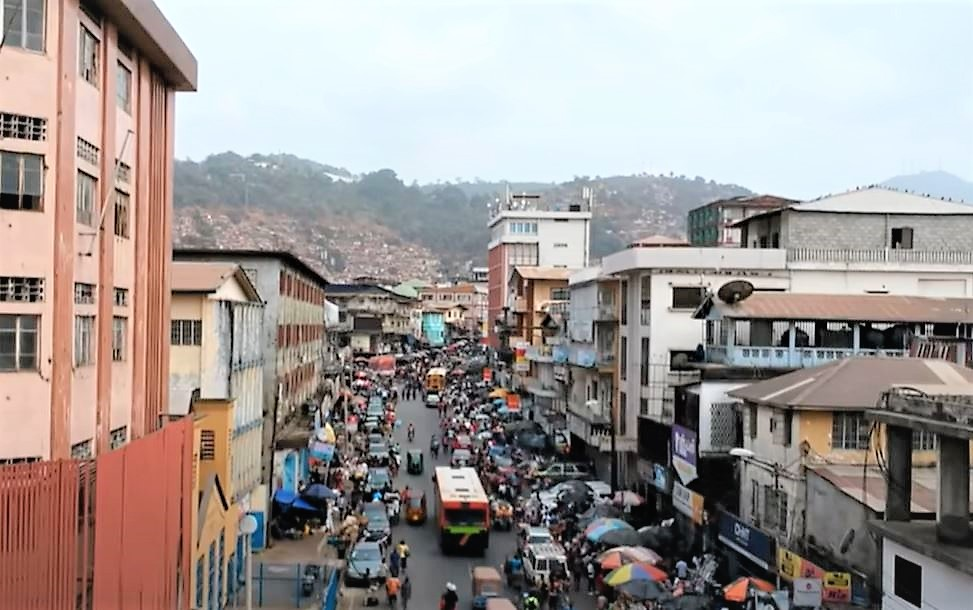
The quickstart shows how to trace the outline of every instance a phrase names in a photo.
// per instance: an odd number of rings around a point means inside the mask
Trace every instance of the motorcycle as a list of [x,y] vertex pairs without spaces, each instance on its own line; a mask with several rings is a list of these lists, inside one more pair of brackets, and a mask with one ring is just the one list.
[[382,499],[386,506],[387,515],[390,525],[395,525],[399,523],[401,514],[401,495],[397,492],[386,492]]
[[514,518],[514,509],[512,504],[505,500],[494,500],[491,507],[493,515],[492,519],[494,527],[499,530],[508,531],[512,529]]

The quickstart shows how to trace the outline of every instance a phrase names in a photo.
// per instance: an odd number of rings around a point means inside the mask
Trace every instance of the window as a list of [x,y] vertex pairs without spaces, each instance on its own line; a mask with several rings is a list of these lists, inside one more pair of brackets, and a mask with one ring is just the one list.
[[90,30],[82,24],[80,27],[79,50],[79,75],[87,82],[97,87],[98,85],[100,70],[100,42]]
[[9,465],[26,464],[33,463],[41,461],[41,458],[38,456],[29,457],[9,458],[0,459],[0,465]]
[[648,336],[640,339],[640,382],[642,386],[648,386],[649,382],[650,345]]
[[118,182],[125,184],[131,184],[131,166],[123,162],[116,160],[116,170],[117,178]]
[[221,530],[218,538],[217,555],[217,577],[216,581],[217,603],[217,607],[223,607],[222,603],[223,599],[224,564],[225,544],[225,530]]
[[770,430],[774,443],[788,447],[791,445],[792,415],[792,411],[774,411],[770,420]]
[[916,451],[933,450],[937,448],[937,435],[931,432],[913,430],[912,437],[912,449]]
[[118,107],[127,113],[131,114],[132,77],[132,73],[123,63],[117,62],[116,97]]
[[645,275],[640,280],[640,324],[645,325],[649,325],[651,321],[651,275]]
[[774,488],[773,486],[768,485],[764,487],[764,525],[772,529],[776,529],[782,532],[786,532],[788,519],[788,499],[786,493],[782,490]]
[[909,227],[891,228],[891,249],[913,249],[913,228]]
[[23,302],[27,303],[38,302],[42,302],[45,297],[45,278],[27,277],[0,276],[0,302]]
[[771,234],[771,248],[775,248],[775,249],[780,247],[780,238],[779,233],[775,232]]
[[112,334],[112,361],[119,362],[125,361],[127,352],[126,348],[127,344],[127,318],[119,316],[113,317]]
[[[4,112],[0,112],[0,139],[4,138],[28,140],[29,141],[46,141],[46,119],[42,118]],[[2,18],[2,8],[0,8],[0,18]]]
[[171,345],[196,346],[201,345],[201,338],[202,332],[200,320],[171,320]]
[[44,165],[42,156],[37,155],[0,151],[0,209],[41,211],[42,206]]
[[126,443],[127,439],[127,427],[122,427],[111,430],[110,435],[110,449],[117,449]]
[[642,397],[640,400],[640,408],[639,413],[643,416],[648,416],[648,402],[647,398]]
[[621,317],[620,324],[624,326],[628,324],[628,281],[622,281],[620,287],[621,309]]
[[95,356],[94,347],[94,336],[95,316],[75,316],[74,331],[74,366],[83,366],[93,364]]
[[120,54],[128,59],[133,60],[134,58],[134,51],[131,43],[127,39],[122,36],[119,36],[117,42],[117,47]]
[[93,144],[82,138],[78,137],[76,141],[76,153],[78,158],[96,166],[99,164],[100,156],[100,149]]
[[893,590],[895,596],[918,608],[922,608],[922,566],[897,555],[894,557],[893,576]]
[[748,427],[749,437],[754,440],[757,436],[758,430],[758,408],[755,404],[748,407]]
[[566,301],[570,299],[569,288],[556,288],[551,290],[550,296],[551,300],[560,301]]
[[114,306],[119,307],[127,307],[129,303],[129,293],[128,289],[115,287],[114,290]]
[[94,304],[96,301],[96,293],[94,284],[82,283],[74,283],[74,300],[75,304]]
[[832,448],[843,450],[863,450],[868,448],[870,433],[869,425],[860,411],[852,413],[832,413]]
[[627,349],[627,337],[621,337],[620,344],[620,361],[619,372],[621,380],[627,380],[627,362],[628,358]]
[[5,314],[0,316],[0,371],[17,371],[36,370],[38,363],[38,351],[39,343],[38,338],[39,316],[31,315],[13,315]]
[[672,292],[672,308],[676,309],[691,310],[697,308],[702,302],[705,296],[705,289],[702,287],[673,287]]
[[93,227],[96,207],[95,203],[97,188],[97,180],[93,177],[83,172],[79,171],[77,177],[76,210],[76,221],[87,226]]
[[507,245],[509,255],[508,264],[513,266],[522,265],[534,266],[538,264],[538,244],[526,244],[516,243]]
[[129,230],[130,196],[122,191],[116,190],[115,194],[114,213],[114,234],[119,237],[126,238],[130,237]]
[[0,4],[0,22],[2,26],[1,30],[5,32],[3,39],[5,47],[14,47],[41,52],[45,51],[45,0],[3,0]]
[[623,437],[626,435],[627,427],[627,396],[625,392],[621,392],[620,394],[618,414],[618,435]]
[[200,460],[210,461],[215,460],[216,445],[215,436],[215,431],[205,429],[200,431]]
[[93,443],[91,439],[90,439],[76,443],[71,447],[71,459],[88,459],[92,457],[93,453]]

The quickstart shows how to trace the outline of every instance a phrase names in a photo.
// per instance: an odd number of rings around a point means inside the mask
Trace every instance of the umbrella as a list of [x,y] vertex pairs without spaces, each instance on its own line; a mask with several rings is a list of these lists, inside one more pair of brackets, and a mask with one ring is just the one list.
[[653,580],[647,579],[642,580],[633,580],[614,587],[615,591],[623,593],[637,600],[657,600],[667,595],[667,592],[661,584]]
[[[637,536],[637,533],[633,530],[629,524],[619,519],[609,518],[601,518],[593,521],[585,528],[584,533],[587,538],[594,542],[600,542],[608,534],[614,531],[630,531]],[[621,543],[613,544],[613,546],[628,544],[623,542]]]
[[288,506],[294,503],[297,498],[297,494],[293,491],[281,488],[276,490],[273,496],[273,500],[283,505]]
[[651,564],[656,564],[661,561],[661,557],[654,551],[650,549],[642,547],[626,546],[619,546],[604,552],[598,557],[601,567],[605,569],[614,569],[628,563],[639,562]]
[[665,581],[669,576],[662,570],[649,563],[629,563],[613,570],[604,579],[605,584],[615,587],[637,580]]
[[327,500],[337,497],[339,494],[324,484],[317,483],[309,486],[301,495],[306,498],[317,500]]
[[507,390],[501,388],[497,388],[493,390],[488,394],[488,398],[505,398],[507,394]]
[[579,524],[582,524],[586,526],[598,518],[609,517],[617,517],[619,513],[618,509],[608,504],[596,504],[583,513],[579,517]]
[[639,544],[641,539],[638,533],[633,529],[616,529],[603,533],[596,541],[602,544],[610,546],[635,546]]
[[298,510],[302,510],[319,513],[322,511],[319,508],[309,503],[301,498],[296,498],[289,508],[291,509]]
[[774,585],[762,579],[751,577],[741,577],[724,587],[724,597],[727,601],[744,602],[749,596],[750,591],[754,589],[769,593],[776,590]]
[[615,493],[612,500],[614,504],[630,507],[639,506],[645,503],[645,499],[636,493],[631,491],[623,490]]

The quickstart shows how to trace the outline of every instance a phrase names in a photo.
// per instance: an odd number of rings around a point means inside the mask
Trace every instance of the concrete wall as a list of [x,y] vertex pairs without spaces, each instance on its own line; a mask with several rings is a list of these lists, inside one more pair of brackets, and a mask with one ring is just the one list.
[[[808,544],[848,568],[866,575],[873,584],[877,584],[880,576],[880,563],[879,546],[866,527],[867,520],[880,518],[878,514],[866,508],[858,501],[837,489],[830,481],[819,476],[812,470],[806,470],[806,490],[805,521]],[[853,540],[845,552],[840,547],[851,529],[855,531]]]
[[883,542],[882,557],[882,587],[883,593],[882,610],[916,610],[915,606],[895,596],[894,591],[894,564],[896,555],[918,564],[922,567],[922,610],[937,610],[969,608],[973,599],[973,580],[969,576],[933,559],[929,558],[886,538]]
[[973,216],[932,216],[865,214],[801,213],[793,212],[784,212],[789,224],[786,245],[782,237],[781,247],[798,248],[877,249],[891,247],[891,228],[910,226],[913,230],[913,250],[926,250],[970,251],[973,247]]

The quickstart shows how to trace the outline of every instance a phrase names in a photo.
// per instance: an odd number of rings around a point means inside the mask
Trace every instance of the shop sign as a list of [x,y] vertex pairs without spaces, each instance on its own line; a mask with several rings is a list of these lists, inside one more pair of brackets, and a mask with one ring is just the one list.
[[530,369],[530,364],[527,355],[526,347],[516,347],[514,351],[515,356],[514,369],[517,372],[528,372]]
[[827,602],[849,603],[852,599],[851,575],[846,572],[827,572],[812,562],[786,549],[778,548],[777,572],[782,578],[795,582],[801,579],[814,579],[821,582],[822,599]]
[[793,583],[793,605],[798,607],[819,608],[822,603],[823,594],[822,587],[822,580],[815,578],[796,578]]
[[733,515],[729,513],[721,511],[719,521],[719,530],[718,539],[724,544],[766,570],[771,571],[775,557],[774,552],[774,543],[768,534],[743,522]]
[[777,573],[783,578],[793,581],[801,577],[801,566],[803,559],[795,553],[783,548],[778,548],[777,563]]
[[703,520],[703,512],[704,500],[703,496],[689,489],[678,482],[673,482],[672,498],[673,506],[676,510],[688,517],[696,524],[702,524]]
[[521,407],[521,402],[520,397],[518,394],[511,392],[506,395],[506,406],[509,411],[519,411]]
[[488,367],[483,367],[483,381],[489,383],[492,381],[492,369]]
[[852,601],[852,581],[850,573],[842,572],[826,572],[824,579],[823,598],[825,602],[848,603]]
[[658,464],[653,464],[653,481],[656,489],[664,493],[668,493],[668,472],[665,466]]
[[697,478],[696,456],[697,452],[697,434],[691,430],[678,425],[673,425],[671,431],[671,442],[672,464],[682,483],[687,485]]

